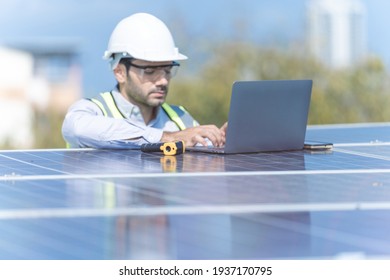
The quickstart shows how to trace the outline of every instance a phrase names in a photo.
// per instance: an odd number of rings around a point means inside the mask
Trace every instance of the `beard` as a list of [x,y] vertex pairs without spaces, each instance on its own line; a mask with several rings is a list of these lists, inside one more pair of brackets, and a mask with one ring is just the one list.
[[168,87],[166,86],[160,86],[162,87],[157,87],[149,91],[147,95],[147,103],[148,105],[156,107],[161,105],[165,102],[168,92]]
[[126,89],[126,93],[130,101],[136,105],[141,105],[151,107],[157,107],[161,105],[165,102],[168,92],[168,86],[158,86],[151,89],[147,92],[145,92],[142,88],[131,83]]

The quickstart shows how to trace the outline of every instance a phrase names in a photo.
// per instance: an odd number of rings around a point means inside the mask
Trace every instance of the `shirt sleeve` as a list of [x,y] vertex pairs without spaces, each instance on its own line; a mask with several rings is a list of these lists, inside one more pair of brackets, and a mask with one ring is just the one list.
[[93,148],[102,148],[135,149],[145,143],[154,143],[160,141],[163,131],[160,129],[149,127],[144,124],[126,119],[118,119],[105,117],[99,107],[89,100],[82,99],[70,107],[65,117],[62,128],[63,137],[70,147],[75,148],[82,148],[86,147]]

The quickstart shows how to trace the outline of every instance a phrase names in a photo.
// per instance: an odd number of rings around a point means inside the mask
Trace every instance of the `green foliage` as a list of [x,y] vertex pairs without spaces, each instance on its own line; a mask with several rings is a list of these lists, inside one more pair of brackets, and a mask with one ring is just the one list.
[[64,117],[64,113],[59,112],[52,110],[45,112],[35,112],[34,129],[34,135],[35,143],[34,148],[40,149],[55,148],[66,148],[66,144],[62,136],[61,130]]
[[228,43],[215,47],[212,52],[211,59],[199,72],[195,77],[186,77],[182,79],[177,78],[173,83],[169,99],[170,103],[183,104],[201,124],[213,123],[219,125],[223,124],[227,119],[231,86],[235,80],[265,80],[288,79],[313,79],[313,91],[309,117],[309,124],[319,124],[365,122],[375,122],[390,121],[390,86],[388,80],[389,75],[381,61],[375,58],[370,58],[354,68],[349,69],[331,70],[306,54],[304,50],[296,49],[286,50],[258,47],[241,43]]

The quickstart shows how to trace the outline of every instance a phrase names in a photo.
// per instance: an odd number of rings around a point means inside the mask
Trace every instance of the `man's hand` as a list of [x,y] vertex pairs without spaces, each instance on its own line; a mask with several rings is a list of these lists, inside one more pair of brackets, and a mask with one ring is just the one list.
[[226,136],[227,126],[228,128],[228,122],[225,122],[224,124],[220,129],[225,136]]
[[194,146],[199,143],[200,144],[206,146],[208,145],[206,139],[206,138],[210,140],[214,147],[219,147],[225,145],[225,134],[227,126],[226,122],[220,129],[214,125],[203,125],[186,129],[181,131],[175,132],[164,132],[161,141],[163,142],[184,141],[185,146]]

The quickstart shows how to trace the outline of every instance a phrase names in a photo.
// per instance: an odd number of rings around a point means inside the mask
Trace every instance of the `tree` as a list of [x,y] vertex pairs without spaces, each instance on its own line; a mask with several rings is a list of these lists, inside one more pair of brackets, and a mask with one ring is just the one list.
[[361,122],[378,122],[390,120],[390,95],[389,76],[382,62],[378,59],[372,57],[353,68],[334,70],[329,68],[307,55],[305,51],[296,48],[288,49],[266,48],[237,42],[221,44],[211,50],[210,60],[200,69],[198,74],[174,82],[170,98],[176,102],[185,105],[188,109],[202,124],[213,123],[221,126],[227,119],[232,83],[236,80],[266,80],[289,79],[313,79],[313,90],[309,118],[309,124],[323,124]]

